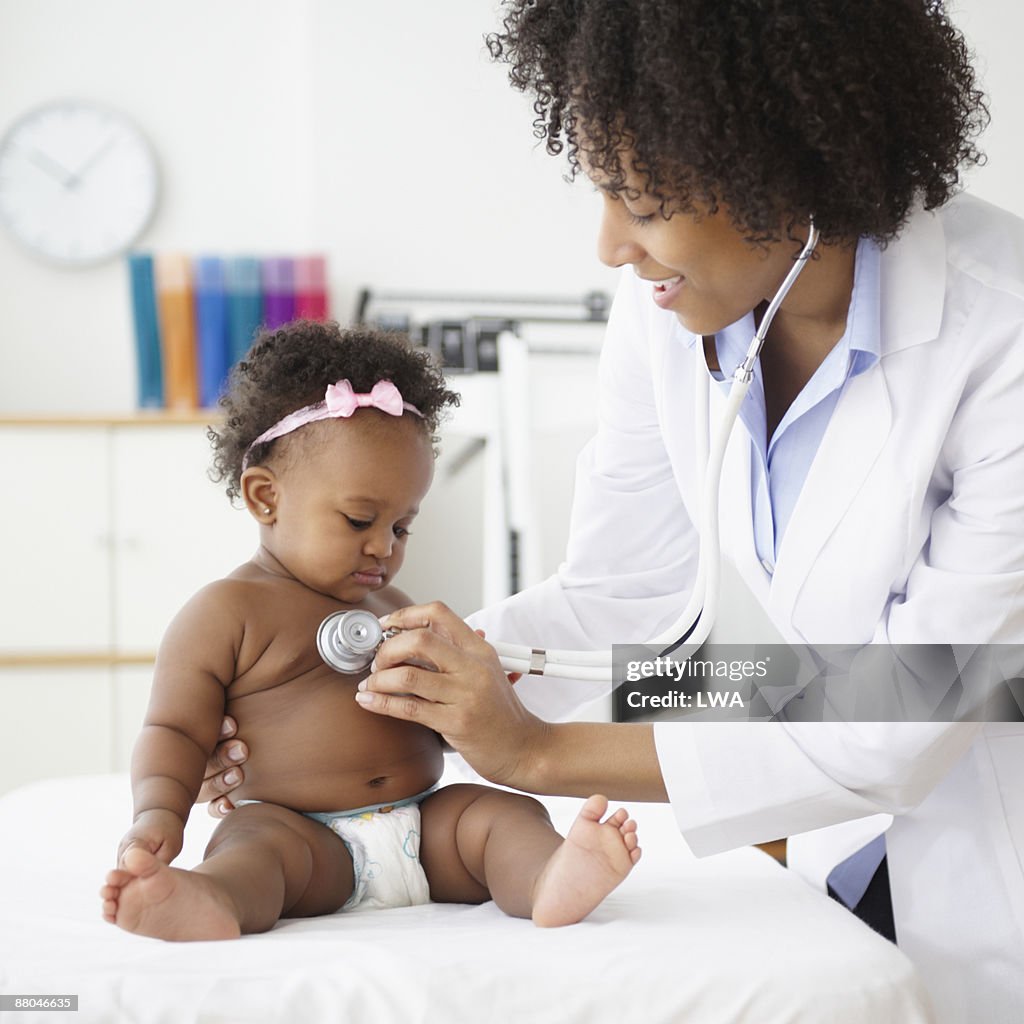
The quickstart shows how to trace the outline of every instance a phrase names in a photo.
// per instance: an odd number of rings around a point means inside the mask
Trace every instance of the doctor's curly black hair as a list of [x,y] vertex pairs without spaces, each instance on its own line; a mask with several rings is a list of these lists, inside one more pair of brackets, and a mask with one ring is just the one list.
[[897,235],[915,203],[932,210],[947,201],[960,185],[959,167],[984,161],[973,140],[988,123],[988,108],[976,84],[967,44],[945,14],[941,0],[507,0],[502,31],[486,37],[492,56],[508,64],[512,85],[534,94],[535,134],[553,155],[566,150],[573,178],[581,171],[580,153],[606,184],[624,193],[623,150],[632,150],[634,166],[662,202],[662,214],[722,204],[751,241],[775,241],[794,223],[812,213],[823,238],[837,240],[868,236],[883,244]]
[[[423,414],[417,421],[434,445],[438,439],[434,436],[446,407],[459,405],[459,396],[446,388],[443,373],[432,361],[428,350],[413,348],[404,335],[364,328],[340,329],[337,323],[296,320],[274,330],[261,330],[246,357],[232,369],[226,390],[219,403],[224,415],[223,425],[207,430],[215,454],[210,475],[214,482],[226,481],[228,498],[239,498],[244,456],[254,440],[286,415],[323,400],[328,386],[347,378],[356,392],[367,393],[380,380],[391,380],[404,398]],[[254,465],[264,463],[287,437],[254,446],[249,463]]]

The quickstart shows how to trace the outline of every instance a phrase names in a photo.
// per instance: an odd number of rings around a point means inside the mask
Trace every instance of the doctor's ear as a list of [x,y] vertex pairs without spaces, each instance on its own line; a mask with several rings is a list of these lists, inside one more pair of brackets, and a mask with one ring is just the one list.
[[246,507],[254,518],[263,525],[272,525],[275,520],[279,495],[279,487],[277,479],[272,470],[263,466],[255,466],[245,470],[240,479],[240,492]]

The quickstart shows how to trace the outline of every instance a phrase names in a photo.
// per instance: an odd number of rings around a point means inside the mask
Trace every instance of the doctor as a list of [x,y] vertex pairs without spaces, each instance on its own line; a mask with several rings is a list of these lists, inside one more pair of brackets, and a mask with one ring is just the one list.
[[[599,647],[655,635],[678,615],[695,574],[698,469],[694,464],[690,402],[696,374],[733,370],[814,220],[823,241],[774,319],[725,461],[721,520],[724,549],[785,638],[796,643],[1024,643],[1024,224],[993,207],[955,194],[960,167],[980,159],[972,140],[987,119],[963,40],[933,0],[733,0],[513,0],[491,45],[518,87],[535,93],[536,133],[592,180],[605,206],[598,255],[624,270],[602,354],[599,433],[580,457],[567,559],[554,578],[478,615],[472,622],[498,639],[563,648]],[[553,724],[593,695],[592,684],[526,679],[510,687],[490,647],[443,605],[426,605],[394,613],[388,624],[408,630],[385,644],[358,700],[371,712],[419,720],[438,730],[484,777],[531,792],[671,802],[684,838],[699,856],[789,835],[790,864],[894,938],[917,965],[944,1024],[1024,1020],[1024,726],[1017,724]],[[203,792],[231,791],[221,774]],[[723,386],[710,381],[713,417]]]

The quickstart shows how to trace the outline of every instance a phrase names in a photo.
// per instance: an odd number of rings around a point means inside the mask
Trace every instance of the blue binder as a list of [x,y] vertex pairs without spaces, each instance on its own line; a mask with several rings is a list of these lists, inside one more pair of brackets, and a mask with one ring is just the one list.
[[258,259],[250,257],[236,257],[227,261],[225,266],[228,307],[228,325],[230,344],[230,359],[232,366],[243,358],[248,351],[255,333],[262,323],[261,265]]
[[196,313],[199,396],[202,407],[210,408],[216,405],[232,363],[228,321],[228,305],[224,261],[217,257],[203,257],[196,260],[194,268],[194,288]]
[[153,257],[148,253],[130,253],[127,258],[131,296],[136,358],[138,404],[140,408],[161,408],[164,404],[163,381],[160,340],[154,280]]

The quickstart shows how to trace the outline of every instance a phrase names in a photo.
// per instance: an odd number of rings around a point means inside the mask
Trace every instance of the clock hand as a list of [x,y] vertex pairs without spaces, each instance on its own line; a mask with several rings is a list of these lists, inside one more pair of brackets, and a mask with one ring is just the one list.
[[105,155],[117,138],[117,134],[113,133],[85,160],[71,176],[67,184],[71,188],[76,188],[84,178],[89,170]]
[[42,151],[33,149],[30,154],[30,159],[40,168],[59,181],[65,189],[73,187],[76,182],[75,176],[46,153]]

